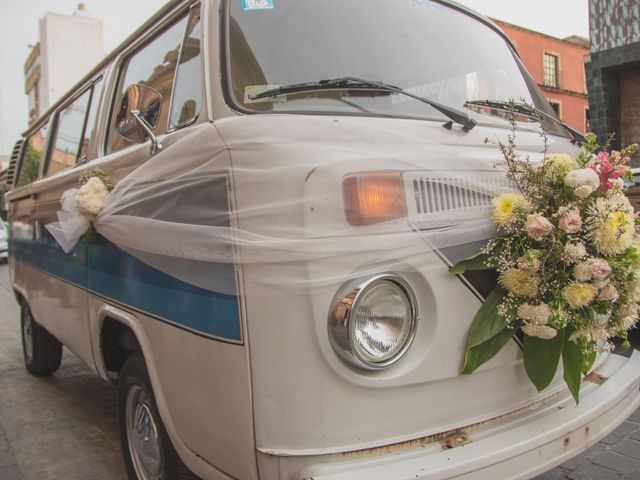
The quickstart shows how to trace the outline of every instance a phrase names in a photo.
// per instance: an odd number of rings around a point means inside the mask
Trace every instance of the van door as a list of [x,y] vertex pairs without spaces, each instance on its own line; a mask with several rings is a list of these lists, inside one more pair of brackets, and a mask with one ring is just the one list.
[[70,253],[66,254],[45,226],[58,221],[57,212],[61,209],[60,200],[64,192],[77,187],[81,171],[75,167],[86,160],[88,145],[90,141],[102,87],[102,77],[98,77],[59,108],[54,118],[50,144],[43,170],[44,181],[39,184],[36,209],[37,263],[43,274],[36,276],[39,294],[30,300],[30,305],[36,319],[89,366],[93,366],[93,361],[87,312],[88,298],[87,294],[86,245],[85,239],[81,238]]

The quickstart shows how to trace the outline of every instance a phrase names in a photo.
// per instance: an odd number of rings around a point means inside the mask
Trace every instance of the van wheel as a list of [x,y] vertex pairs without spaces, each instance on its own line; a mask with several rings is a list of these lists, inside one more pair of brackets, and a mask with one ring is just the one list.
[[171,443],[158,412],[144,361],[140,354],[132,354],[126,360],[120,372],[117,395],[118,423],[124,459],[129,478],[133,480],[198,480],[182,463]]
[[21,323],[23,354],[25,366],[29,373],[36,376],[48,376],[57,370],[60,366],[62,355],[62,344],[46,330],[36,323],[27,304],[23,303],[21,310]]

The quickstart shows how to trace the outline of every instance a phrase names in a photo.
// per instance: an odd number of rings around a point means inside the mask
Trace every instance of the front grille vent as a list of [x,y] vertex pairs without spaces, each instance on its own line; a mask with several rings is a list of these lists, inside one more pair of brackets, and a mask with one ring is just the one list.
[[10,159],[9,165],[6,172],[5,177],[5,183],[9,189],[13,188],[17,179],[17,174],[18,160],[20,156],[21,149],[23,142],[22,138],[16,142],[11,154]]
[[412,181],[417,214],[432,214],[451,210],[468,211],[486,208],[490,205],[493,197],[502,192],[513,190],[513,187],[506,178],[495,177],[477,178],[415,177]]

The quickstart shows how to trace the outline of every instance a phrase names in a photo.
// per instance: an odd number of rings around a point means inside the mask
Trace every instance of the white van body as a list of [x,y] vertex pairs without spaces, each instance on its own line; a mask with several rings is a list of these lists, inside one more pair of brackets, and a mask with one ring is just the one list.
[[[230,8],[236,8],[236,17],[284,8],[286,1],[186,0],[169,3],[26,131],[9,200],[10,250],[9,261],[13,288],[22,308],[27,368],[34,327],[47,331],[38,335],[66,346],[104,379],[122,384],[122,369],[132,354],[142,356],[152,389],[150,415],[160,436],[165,435],[181,460],[192,473],[205,479],[364,479],[529,479],[593,445],[640,406],[640,356],[602,355],[582,385],[580,404],[576,406],[559,373],[549,388],[538,393],[524,372],[521,350],[514,340],[473,375],[460,375],[468,330],[483,298],[479,283],[449,274],[448,265],[462,254],[428,247],[430,233],[421,222],[428,213],[420,193],[446,171],[463,178],[500,183],[504,176],[501,153],[484,139],[508,135],[508,121],[480,120],[488,115],[467,110],[479,123],[467,131],[435,111],[428,118],[347,111],[251,111],[250,101],[241,108],[230,97],[227,42]],[[244,245],[238,245],[234,262],[210,264],[211,277],[223,279],[224,292],[191,285],[180,272],[153,267],[103,237],[81,241],[66,255],[44,227],[55,222],[63,192],[77,186],[80,175],[100,167],[116,185],[147,162],[168,159],[176,164],[198,156],[216,161],[204,196],[212,209],[222,213],[218,226],[267,238],[287,239],[287,233],[314,239],[334,230],[347,238],[384,234],[390,225],[414,246],[425,245],[423,253],[387,263],[379,252],[366,250],[354,255],[308,257],[296,262],[242,262]],[[200,114],[157,132],[158,152],[150,153],[150,139],[114,148],[114,118],[127,86],[122,84],[126,62],[170,26],[195,24],[193,10],[199,8]],[[380,275],[395,278],[415,294],[415,327],[407,347],[388,368],[360,369],[339,355],[328,331],[328,317],[346,284],[365,282]],[[369,172],[399,172],[406,201],[406,215],[380,224],[352,225],[345,216],[343,179],[355,174],[354,164]],[[71,164],[50,173],[62,112],[89,89],[93,94],[88,113],[95,112],[93,129]],[[489,21],[448,1],[419,0],[406,4],[479,24],[511,51],[507,41]],[[135,452],[148,438],[134,445],[123,431],[125,459],[133,463],[131,478],[142,478],[170,453],[159,439],[155,461]],[[516,134],[520,153],[541,159],[544,143],[534,124],[520,124]],[[37,133],[43,137],[38,175],[20,184],[30,148],[36,148]],[[548,150],[569,153],[576,148],[558,126],[548,137]],[[174,197],[175,209],[199,208],[203,198],[197,194]],[[279,290],[265,293],[265,283]],[[269,206],[256,214],[256,205]]]

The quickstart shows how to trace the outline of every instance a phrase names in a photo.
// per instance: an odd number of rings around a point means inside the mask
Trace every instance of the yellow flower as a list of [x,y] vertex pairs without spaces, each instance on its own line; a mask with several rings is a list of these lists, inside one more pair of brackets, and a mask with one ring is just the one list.
[[528,201],[523,195],[516,193],[503,193],[493,199],[494,210],[493,213],[493,220],[499,227],[507,228],[511,227],[517,219],[517,216],[519,212],[525,213],[531,211],[531,206]]
[[584,283],[572,283],[564,288],[563,291],[564,296],[571,308],[578,309],[586,306],[594,300],[597,292],[596,288],[592,285]]
[[588,228],[590,236],[597,250],[604,255],[616,255],[622,253],[632,245],[634,238],[634,229],[633,208],[626,197],[622,194],[616,193],[607,198],[598,198],[588,210],[589,215]]
[[545,162],[545,170],[550,177],[555,179],[558,174],[565,173],[571,170],[579,169],[579,166],[574,158],[567,154],[549,154]]
[[535,276],[518,269],[511,269],[504,272],[500,275],[499,281],[502,286],[510,292],[516,295],[526,297],[535,297],[538,291],[539,281]]
[[608,213],[605,217],[595,222],[591,232],[591,236],[598,251],[605,255],[614,255],[622,253],[631,246],[633,240],[634,226],[633,217],[628,212],[618,211]]

